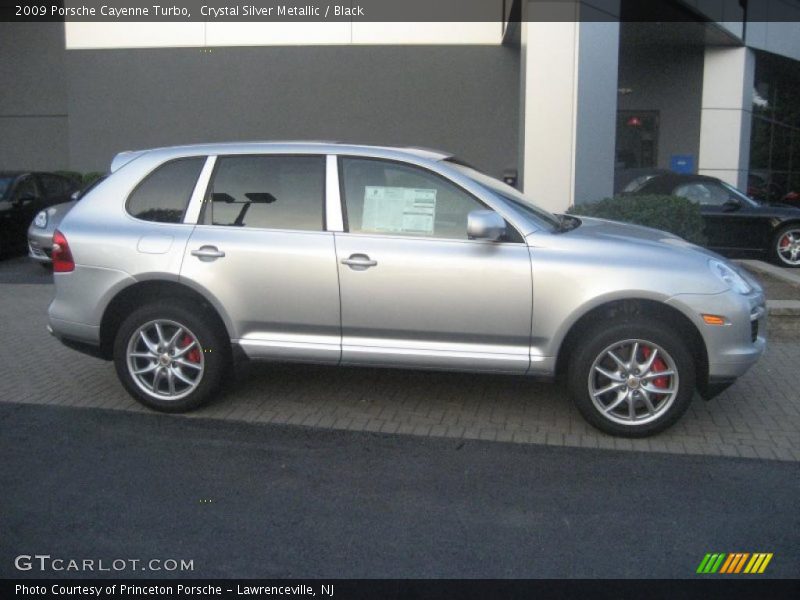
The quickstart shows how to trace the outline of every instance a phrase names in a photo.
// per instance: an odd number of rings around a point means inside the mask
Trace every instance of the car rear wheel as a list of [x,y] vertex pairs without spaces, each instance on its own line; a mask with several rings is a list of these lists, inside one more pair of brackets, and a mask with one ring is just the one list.
[[637,318],[599,324],[586,333],[583,344],[578,347],[571,358],[568,371],[570,392],[576,406],[586,420],[600,430],[613,435],[629,437],[644,437],[664,430],[676,422],[688,408],[695,390],[695,369],[693,357],[686,344],[671,329],[659,323]]
[[229,352],[223,336],[202,313],[179,302],[162,301],[144,306],[131,314],[120,326],[114,345],[114,360],[117,373],[126,390],[141,403],[153,409],[165,412],[186,412],[199,406],[211,397],[219,387],[224,370],[229,363],[227,359]]
[[795,224],[787,226],[779,230],[774,237],[772,244],[772,255],[774,262],[781,266],[796,268],[800,266],[800,225]]

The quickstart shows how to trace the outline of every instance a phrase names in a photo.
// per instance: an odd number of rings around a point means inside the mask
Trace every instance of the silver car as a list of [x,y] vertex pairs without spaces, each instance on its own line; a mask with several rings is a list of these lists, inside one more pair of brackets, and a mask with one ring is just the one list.
[[765,298],[759,284],[722,258],[665,232],[606,221],[548,214],[512,188],[465,165],[444,153],[418,149],[296,142],[198,145],[122,153],[113,160],[110,176],[91,191],[67,215],[54,235],[55,298],[49,308],[49,329],[65,343],[113,361],[122,384],[137,400],[156,410],[174,412],[191,410],[212,397],[229,374],[234,358],[513,374],[564,380],[579,411],[595,427],[618,436],[646,436],[667,428],[685,412],[696,390],[709,399],[747,371],[765,351]]

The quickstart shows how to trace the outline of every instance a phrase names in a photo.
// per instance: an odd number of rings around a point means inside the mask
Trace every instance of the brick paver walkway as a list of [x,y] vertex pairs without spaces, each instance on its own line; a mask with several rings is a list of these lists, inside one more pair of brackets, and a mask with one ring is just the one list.
[[[800,342],[772,341],[766,356],[733,387],[709,403],[697,398],[684,418],[668,432],[646,440],[613,439],[587,426],[571,404],[563,388],[518,377],[254,363],[239,372],[216,401],[188,417],[210,418],[404,434],[630,450],[733,456],[800,461]],[[4,372],[0,380],[0,401],[144,411],[119,385],[112,364],[69,350],[45,332],[46,309],[53,292],[52,285],[0,282],[0,363]]]

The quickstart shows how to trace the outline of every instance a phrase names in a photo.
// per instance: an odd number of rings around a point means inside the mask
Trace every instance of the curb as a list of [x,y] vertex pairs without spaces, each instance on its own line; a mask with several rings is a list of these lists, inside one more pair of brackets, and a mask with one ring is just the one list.
[[[767,331],[769,339],[792,341],[800,339],[800,300],[767,300]],[[798,288],[798,297],[800,297],[800,275],[777,266],[756,260],[737,260],[737,262],[752,272],[763,274]]]
[[768,317],[767,326],[768,338],[773,339],[787,341],[795,341],[800,339],[800,301],[794,300],[775,300],[766,302]]
[[[753,271],[769,275],[786,283],[800,287],[800,273],[789,272],[785,269],[759,260],[735,260],[734,262],[738,263]],[[797,292],[800,293],[800,288]]]

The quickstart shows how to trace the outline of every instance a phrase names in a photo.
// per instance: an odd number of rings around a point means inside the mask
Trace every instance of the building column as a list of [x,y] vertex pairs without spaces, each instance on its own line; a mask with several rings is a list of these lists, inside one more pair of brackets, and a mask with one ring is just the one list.
[[612,20],[619,4],[617,0],[602,2],[608,10],[600,11],[579,1],[561,2],[532,2],[525,5],[521,33],[520,172],[523,191],[542,207],[555,212],[564,212],[571,204],[594,201],[612,195],[615,158],[619,32],[619,22]]
[[752,118],[752,96],[755,60],[753,51],[744,47],[709,47],[705,49],[698,173],[717,177],[742,190],[746,189],[749,165],[750,141]]

